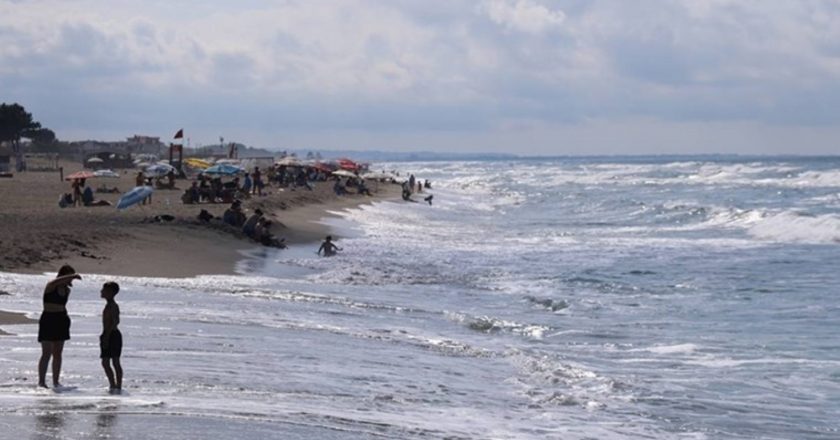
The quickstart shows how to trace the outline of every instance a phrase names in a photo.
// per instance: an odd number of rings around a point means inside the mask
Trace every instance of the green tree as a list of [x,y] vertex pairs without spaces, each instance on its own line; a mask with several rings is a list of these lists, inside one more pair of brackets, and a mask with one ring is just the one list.
[[22,137],[31,139],[30,151],[43,152],[58,152],[60,144],[57,139],[55,133],[51,130],[47,128],[40,128],[33,130],[29,130],[23,133]]
[[41,124],[33,120],[32,115],[25,110],[24,107],[16,103],[10,104],[2,103],[0,106],[0,142],[5,141],[11,143],[14,154],[15,152],[18,172],[25,168],[22,151],[20,145],[20,140],[25,134],[41,128]]

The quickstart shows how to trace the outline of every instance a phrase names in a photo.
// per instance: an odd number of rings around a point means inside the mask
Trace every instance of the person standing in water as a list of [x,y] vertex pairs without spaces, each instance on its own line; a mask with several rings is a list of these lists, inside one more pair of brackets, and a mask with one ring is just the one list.
[[[119,285],[114,282],[106,282],[101,289],[101,298],[106,299],[106,305],[103,310],[102,318],[103,326],[103,331],[100,337],[100,354],[101,362],[109,383],[110,391],[113,394],[119,394],[121,391],[123,372],[120,362],[120,358],[123,344],[122,335],[118,328],[120,317],[120,310],[118,305],[115,300],[115,296],[119,293]],[[113,363],[113,369],[110,367]]]
[[343,249],[337,247],[332,241],[332,238],[329,234],[321,245],[317,252],[319,256],[323,250],[324,256],[332,256],[336,255],[336,251],[339,251]]
[[42,353],[38,365],[39,387],[47,388],[46,381],[46,372],[51,359],[52,361],[52,372],[53,388],[61,388],[60,379],[63,349],[65,341],[70,339],[70,329],[71,321],[67,313],[66,307],[73,281],[81,278],[70,265],[64,265],[59,270],[56,278],[47,283],[43,295],[43,311],[39,319],[38,340],[42,348]]

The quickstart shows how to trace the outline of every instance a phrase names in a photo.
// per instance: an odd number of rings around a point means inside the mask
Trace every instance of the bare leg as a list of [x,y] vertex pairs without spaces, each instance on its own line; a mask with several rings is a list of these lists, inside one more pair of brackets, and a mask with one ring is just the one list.
[[46,381],[45,383],[48,365],[51,357],[52,349],[52,342],[48,341],[41,342],[42,349],[42,353],[39,361],[38,368],[39,379],[38,386],[45,388],[47,388]]
[[121,366],[120,360],[119,356],[112,359],[113,363],[116,374],[116,388],[121,390],[122,386],[123,370]]
[[118,388],[114,377],[114,373],[111,368],[110,363],[110,358],[104,358],[100,360],[106,375],[109,382],[109,386],[111,389]]
[[60,387],[60,377],[62,361],[62,356],[64,341],[52,341],[52,365],[53,387]]

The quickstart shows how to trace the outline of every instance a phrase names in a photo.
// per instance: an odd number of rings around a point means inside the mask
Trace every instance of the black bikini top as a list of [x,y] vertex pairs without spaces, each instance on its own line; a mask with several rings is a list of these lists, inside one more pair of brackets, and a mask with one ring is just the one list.
[[46,305],[46,303],[56,304],[60,305],[65,306],[68,300],[69,295],[63,295],[63,296],[58,293],[58,289],[57,288],[49,292],[46,292],[43,297],[43,301]]

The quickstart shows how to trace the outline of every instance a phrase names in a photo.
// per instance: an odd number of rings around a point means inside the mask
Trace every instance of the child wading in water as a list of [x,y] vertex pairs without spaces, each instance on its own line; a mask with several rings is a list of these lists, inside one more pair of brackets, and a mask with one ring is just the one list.
[[[101,297],[107,301],[106,305],[103,310],[102,321],[103,319],[103,332],[100,338],[100,356],[103,368],[109,381],[110,391],[113,394],[119,394],[121,391],[123,371],[121,367],[120,360],[123,342],[121,333],[118,328],[120,312],[119,307],[114,298],[119,293],[119,285],[114,282],[108,282],[103,285],[101,292]],[[113,369],[110,367],[113,362]]]
[[337,251],[342,249],[337,247],[332,241],[332,237],[328,235],[325,240],[321,245],[317,252],[318,255],[321,255],[322,250],[324,252],[324,256],[331,256],[336,255]]

